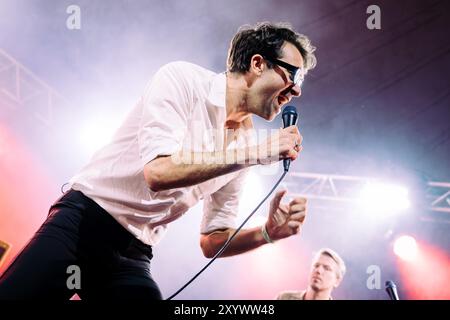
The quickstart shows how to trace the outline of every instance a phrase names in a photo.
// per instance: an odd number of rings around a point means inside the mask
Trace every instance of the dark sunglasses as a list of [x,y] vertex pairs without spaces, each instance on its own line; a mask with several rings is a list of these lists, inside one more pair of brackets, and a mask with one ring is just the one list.
[[272,63],[284,68],[288,71],[290,78],[291,81],[296,85],[300,87],[301,87],[304,80],[304,73],[302,68],[299,68],[281,60],[273,58],[265,57],[263,58],[265,59]]

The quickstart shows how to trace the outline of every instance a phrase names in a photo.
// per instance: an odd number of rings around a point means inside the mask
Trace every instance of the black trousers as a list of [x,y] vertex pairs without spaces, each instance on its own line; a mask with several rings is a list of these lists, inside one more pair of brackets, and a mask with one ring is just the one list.
[[137,239],[95,202],[78,191],[70,190],[54,203],[50,209],[48,218],[23,250],[0,278],[0,300],[29,299],[40,299],[67,300],[76,293],[84,300],[131,299],[162,299],[161,293],[150,272],[150,261],[152,257],[152,248]]

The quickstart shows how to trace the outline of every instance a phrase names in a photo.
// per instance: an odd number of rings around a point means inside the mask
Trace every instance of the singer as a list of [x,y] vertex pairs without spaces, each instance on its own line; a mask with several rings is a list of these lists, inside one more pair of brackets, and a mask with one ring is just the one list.
[[346,271],[346,267],[342,258],[334,251],[328,248],[322,248],[314,257],[312,265],[307,289],[302,291],[286,291],[282,292],[277,296],[276,300],[332,300],[331,294],[335,287],[336,289],[342,281]]
[[[156,73],[137,104],[116,132],[112,141],[94,154],[92,160],[70,180],[70,190],[52,205],[47,219],[29,243],[0,278],[0,299],[68,299],[76,292],[83,299],[162,299],[161,293],[150,273],[150,262],[153,248],[164,234],[169,223],[179,218],[201,199],[204,199],[204,213],[201,226],[200,245],[205,257],[213,257],[234,230],[240,191],[247,170],[252,166],[288,159],[295,160],[301,150],[302,138],[296,126],[286,127],[260,144],[252,145],[246,132],[253,128],[252,115],[271,121],[292,98],[300,96],[302,82],[308,70],[315,66],[314,48],[306,36],[298,34],[287,24],[260,23],[256,25],[241,27],[230,43],[226,72],[218,74],[188,62],[175,62],[165,65]],[[296,198],[289,203],[281,203],[286,191],[281,189],[271,200],[267,222],[261,227],[242,230],[233,240],[222,256],[237,255],[299,232],[306,215],[306,199]],[[77,265],[81,271],[81,286],[74,291],[67,287],[67,267]],[[213,138],[196,144],[195,132],[209,132],[217,128],[222,135],[218,149]],[[225,161],[234,157],[235,161]]]

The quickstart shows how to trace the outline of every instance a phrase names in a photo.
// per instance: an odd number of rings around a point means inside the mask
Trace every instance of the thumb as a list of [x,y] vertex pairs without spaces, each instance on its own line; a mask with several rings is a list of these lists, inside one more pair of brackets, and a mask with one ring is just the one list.
[[276,193],[272,201],[272,207],[273,209],[278,208],[283,197],[287,192],[287,190],[283,189],[285,190],[281,190]]

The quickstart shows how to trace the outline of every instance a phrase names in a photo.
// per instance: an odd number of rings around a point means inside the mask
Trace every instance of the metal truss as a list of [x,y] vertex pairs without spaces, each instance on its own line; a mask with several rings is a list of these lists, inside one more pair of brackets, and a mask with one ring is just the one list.
[[446,182],[428,182],[427,185],[428,186],[426,194],[430,209],[433,211],[438,212],[450,213],[450,183]]
[[14,110],[20,109],[32,115],[46,125],[50,125],[53,119],[54,106],[60,106],[65,100],[62,96],[32,72],[0,48],[0,101],[3,111],[7,108]]
[[[341,209],[345,209],[350,205],[354,205],[358,202],[359,190],[368,183],[373,182],[383,182],[376,179],[364,177],[319,174],[315,173],[308,173],[290,172],[284,183],[284,184],[291,192],[297,196],[302,196],[314,201],[315,207],[337,210]],[[445,213],[450,213],[450,183],[446,182],[439,182],[429,181],[424,188],[427,209],[431,211]]]

